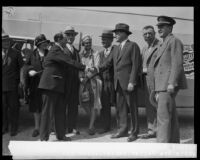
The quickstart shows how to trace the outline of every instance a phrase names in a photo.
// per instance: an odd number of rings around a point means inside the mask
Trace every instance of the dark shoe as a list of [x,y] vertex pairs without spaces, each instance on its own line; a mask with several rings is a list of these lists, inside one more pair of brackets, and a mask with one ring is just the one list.
[[95,133],[95,129],[93,127],[92,129],[88,129],[88,134],[90,135],[94,135]]
[[110,131],[110,129],[108,128],[104,129],[100,129],[98,133],[101,134],[103,134]]
[[145,134],[143,135],[139,138],[145,139],[152,138],[156,138],[156,134]]
[[48,141],[50,139],[46,137],[41,139],[39,140],[41,141]]
[[4,129],[2,131],[2,135],[8,132],[8,128]]
[[116,138],[125,137],[127,136],[127,133],[115,133],[117,134],[113,134],[111,137],[112,139]]
[[138,135],[130,135],[127,140],[129,142],[135,141],[138,137],[136,136]]
[[32,134],[32,137],[37,137],[39,134],[39,130],[35,129]]
[[10,136],[15,136],[19,133],[17,131],[11,131]]
[[71,141],[71,138],[69,137],[64,136],[63,138],[58,138],[59,141]]

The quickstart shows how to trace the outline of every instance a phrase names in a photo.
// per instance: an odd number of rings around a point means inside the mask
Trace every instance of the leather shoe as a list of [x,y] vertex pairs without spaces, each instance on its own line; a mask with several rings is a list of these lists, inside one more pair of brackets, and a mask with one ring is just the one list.
[[94,135],[95,133],[95,129],[94,128],[90,128],[89,130],[88,128],[88,134],[90,135]]
[[32,134],[32,137],[37,137],[39,134],[39,130],[35,129]]
[[110,131],[110,129],[109,128],[105,128],[98,131],[100,132],[97,133],[102,134]]
[[110,137],[113,139],[115,138],[126,137],[128,135],[125,133],[118,133],[114,134]]
[[64,136],[63,138],[58,138],[59,141],[71,141],[71,138],[69,137]]
[[139,138],[146,139],[151,138],[155,138],[156,136],[156,134],[145,134],[143,135]]
[[19,133],[17,131],[11,131],[10,136],[15,136]]
[[138,137],[136,136],[138,135],[130,135],[127,140],[129,142],[135,141]]

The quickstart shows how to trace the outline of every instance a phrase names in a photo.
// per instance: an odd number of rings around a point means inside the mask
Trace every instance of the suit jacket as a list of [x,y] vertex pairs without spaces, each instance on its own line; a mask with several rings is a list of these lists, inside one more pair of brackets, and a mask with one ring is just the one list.
[[155,77],[155,91],[166,91],[167,89],[168,84],[172,84],[176,87],[180,89],[186,89],[187,87],[186,78],[184,73],[183,64],[183,46],[182,42],[178,39],[172,34],[169,34],[166,38],[162,45],[158,48],[158,53],[153,65],[155,69],[154,75]]
[[[155,89],[154,78],[154,69],[153,65],[156,57],[157,56],[157,52],[159,45],[160,47],[161,42],[157,39],[155,39],[155,41],[153,43],[150,53],[148,55],[146,63],[147,69],[147,77],[146,75],[147,80],[147,84],[150,89],[153,90]],[[144,59],[145,54],[148,49],[148,46],[145,46],[142,50],[141,55],[142,53],[142,59]]]
[[17,89],[20,79],[20,70],[23,65],[23,60],[21,54],[18,50],[10,48],[9,47],[7,54],[5,58],[6,58],[6,62],[4,65],[2,61],[2,91],[11,91]]
[[119,46],[117,46],[113,47],[113,53],[106,62],[99,67],[99,71],[102,72],[109,68],[113,66],[114,68],[114,81],[115,89],[117,89],[117,83],[119,80],[120,86],[121,86],[123,90],[127,90],[128,84],[128,83],[132,83],[133,85],[137,85],[138,83],[138,76],[140,71],[141,61],[140,51],[139,47],[136,43],[129,40],[127,40],[121,51],[122,53],[120,54]]
[[47,56],[45,57],[44,62],[44,70],[42,74],[38,88],[43,89],[54,91],[61,93],[66,93],[66,90],[68,85],[67,76],[68,76],[67,71],[67,67],[71,66],[78,69],[83,70],[84,70],[85,67],[79,63],[71,59],[69,55],[67,55],[61,47],[55,44],[56,45],[52,46]]

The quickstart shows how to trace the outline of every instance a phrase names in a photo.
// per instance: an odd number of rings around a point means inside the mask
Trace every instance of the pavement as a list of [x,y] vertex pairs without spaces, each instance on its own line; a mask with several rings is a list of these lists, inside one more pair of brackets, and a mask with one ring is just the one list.
[[[92,136],[87,134],[87,130],[89,122],[89,118],[86,114],[82,108],[79,108],[78,124],[78,128],[81,134],[79,135],[70,134],[66,134],[66,136],[71,137],[73,143],[74,142],[127,142],[127,137],[124,137],[116,139],[111,139],[110,136],[114,133],[116,132],[116,121],[115,116],[116,112],[115,107],[112,107],[112,122],[111,120],[112,126],[112,130],[109,132],[102,134],[100,134],[96,133],[96,134]],[[20,126],[19,128],[19,132],[16,136],[12,137],[7,133],[2,136],[3,149],[2,150],[2,155],[10,155],[10,152],[8,148],[8,145],[11,140],[16,141],[39,141],[39,137],[32,137],[32,132],[34,128],[34,121],[33,116],[28,110],[28,106],[22,104],[22,106],[20,110],[20,118],[19,122]],[[181,143],[194,144],[194,108],[178,108],[177,110],[179,117]],[[139,108],[139,123],[140,127],[139,132],[139,137],[136,141],[132,142],[133,144],[134,142],[141,143],[151,143],[156,142],[156,138],[146,139],[140,139],[140,135],[145,134],[147,128],[145,108]],[[50,141],[57,141],[57,140],[54,133],[51,133],[49,140]],[[97,132],[100,127],[100,122],[99,117],[96,122],[96,124]]]

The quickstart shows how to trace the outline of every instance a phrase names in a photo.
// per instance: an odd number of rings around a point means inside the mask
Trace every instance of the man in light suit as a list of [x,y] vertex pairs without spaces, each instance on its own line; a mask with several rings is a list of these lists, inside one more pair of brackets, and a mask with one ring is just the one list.
[[175,98],[177,94],[180,89],[186,89],[187,87],[186,78],[184,73],[183,64],[183,45],[181,41],[172,34],[173,25],[177,22],[173,18],[165,16],[160,16],[157,18],[158,22],[158,30],[159,36],[163,39],[163,43],[158,49],[158,53],[153,65],[155,70],[154,74],[155,80],[155,86],[156,98],[158,103],[157,114],[157,142],[164,143],[180,143],[180,139],[178,119],[176,109]]
[[135,141],[137,137],[139,130],[138,117],[137,98],[136,96],[138,80],[138,76],[140,69],[141,59],[139,46],[134,42],[128,40],[128,37],[131,33],[128,25],[123,23],[118,23],[113,31],[116,35],[116,39],[121,45],[114,47],[113,53],[106,62],[99,67],[99,72],[102,72],[110,67],[114,67],[114,85],[116,92],[117,115],[118,122],[119,124],[119,128],[117,133],[111,136],[111,138],[119,138],[127,135],[128,131],[128,109],[129,107],[131,118],[131,133],[127,140],[128,142]]
[[42,96],[43,102],[41,119],[40,132],[40,140],[43,141],[48,141],[50,132],[51,130],[51,121],[53,117],[55,121],[55,126],[56,136],[58,140],[67,141],[71,140],[70,139],[69,137],[65,137],[66,119],[66,107],[67,103],[66,98],[66,93],[68,90],[68,84],[69,86],[67,79],[68,75],[68,71],[67,69],[68,67],[72,67],[76,68],[80,70],[84,70],[85,66],[73,60],[65,53],[64,48],[63,48],[65,44],[64,37],[62,33],[59,33],[54,36],[55,44],[56,45],[52,46],[47,56],[45,57],[44,62],[44,70],[42,74],[38,88],[42,89]]
[[144,139],[148,138],[152,138],[156,137],[156,128],[157,124],[156,117],[156,108],[151,104],[149,100],[150,94],[155,88],[154,86],[153,71],[154,73],[153,68],[152,66],[157,54],[157,50],[160,43],[160,42],[155,36],[155,31],[153,26],[149,25],[148,25],[143,28],[143,35],[144,39],[147,43],[147,44],[142,50],[142,59],[143,61],[142,66],[142,71],[143,87],[145,95],[145,103],[147,119],[147,125],[148,129],[147,134],[145,134],[140,138],[144,138]]

